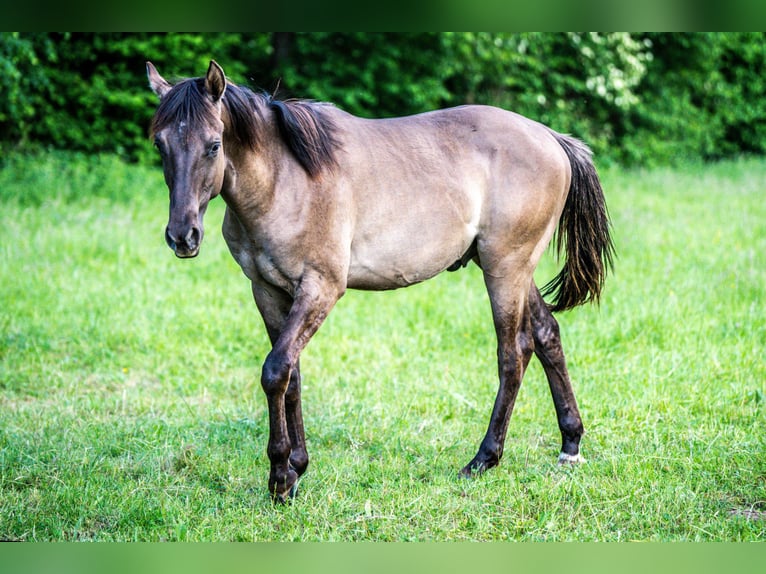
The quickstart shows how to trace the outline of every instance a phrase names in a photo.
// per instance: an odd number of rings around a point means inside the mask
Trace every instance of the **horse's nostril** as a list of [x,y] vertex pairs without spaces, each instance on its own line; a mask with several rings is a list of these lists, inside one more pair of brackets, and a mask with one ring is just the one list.
[[165,239],[167,244],[171,249],[175,250],[176,242],[175,240],[170,233],[169,229],[166,226],[165,233]]
[[199,245],[201,237],[201,233],[198,227],[192,227],[189,231],[186,236],[185,241],[189,249],[194,249]]

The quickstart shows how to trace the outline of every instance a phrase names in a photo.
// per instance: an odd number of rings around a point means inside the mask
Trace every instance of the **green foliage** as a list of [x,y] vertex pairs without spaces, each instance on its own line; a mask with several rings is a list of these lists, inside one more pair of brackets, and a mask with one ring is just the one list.
[[646,60],[651,56],[645,44],[632,38],[629,34],[470,33],[454,33],[445,35],[445,42],[449,49],[447,59],[451,64],[449,84],[452,96],[448,104],[455,105],[466,102],[498,105],[543,122],[559,131],[573,133],[586,140],[601,158],[613,156],[614,134],[624,113],[639,103],[634,90],[644,76]]
[[[264,45],[257,44],[260,37],[244,38],[239,34],[200,34],[40,33],[34,34],[3,34],[0,38],[0,64],[7,69],[3,79],[24,105],[0,114],[0,131],[4,145],[30,140],[38,145],[96,153],[107,151],[131,159],[146,160],[154,156],[147,135],[148,124],[156,104],[156,98],[147,87],[144,62],[151,60],[169,75],[199,75],[213,57],[231,62],[230,69],[235,76],[246,73],[246,54],[264,52]],[[12,51],[20,53],[22,58],[15,56]]]
[[720,58],[721,63],[720,70],[722,81],[719,87],[721,94],[716,110],[723,116],[725,129],[723,137],[726,146],[722,155],[730,155],[741,151],[760,154],[766,152],[766,80],[762,71],[766,68],[766,36],[758,33],[730,33],[723,45]]
[[588,141],[601,163],[643,164],[674,163],[691,158],[713,159],[766,152],[766,82],[761,72],[766,66],[765,33],[607,33],[249,33],[165,34],[143,33],[0,33],[0,86],[5,96],[0,103],[0,147],[46,147],[117,154],[141,162],[154,157],[145,134],[156,101],[146,86],[144,61],[151,60],[169,77],[201,76],[212,57],[221,63],[232,80],[285,97],[303,97],[331,101],[350,112],[369,117],[404,115],[467,102],[500,105]]
[[0,92],[3,96],[0,100],[0,142],[9,142],[24,143],[32,130],[33,121],[42,101],[51,94],[51,86],[46,69],[41,64],[41,58],[48,62],[55,62],[56,54],[51,41],[42,35],[36,34],[28,34],[23,37],[18,33],[0,33]]
[[424,111],[440,106],[449,96],[443,80],[447,66],[439,35],[434,33],[408,34],[379,33],[316,33],[312,34],[296,34],[292,39],[291,54],[277,63],[273,74],[280,79],[280,94],[285,91],[288,95],[330,101],[351,112],[369,117],[395,116]]
[[766,150],[766,105],[763,96],[766,85],[761,70],[766,69],[766,36],[762,33],[704,33],[665,34],[653,33],[644,35],[644,41],[650,43],[653,57],[647,67],[647,73],[636,91],[642,105],[634,107],[628,115],[618,141],[624,163],[673,163],[695,158],[718,159],[744,153],[763,154]]

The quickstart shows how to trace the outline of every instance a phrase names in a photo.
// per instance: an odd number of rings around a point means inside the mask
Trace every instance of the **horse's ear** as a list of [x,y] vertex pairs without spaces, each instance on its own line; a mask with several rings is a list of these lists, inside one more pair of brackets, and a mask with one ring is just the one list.
[[152,63],[147,61],[146,64],[147,75],[151,89],[158,97],[162,98],[172,87],[158,72]]
[[220,65],[212,59],[210,63],[205,80],[205,88],[212,98],[214,102],[218,102],[223,95],[226,87],[226,80],[224,72]]

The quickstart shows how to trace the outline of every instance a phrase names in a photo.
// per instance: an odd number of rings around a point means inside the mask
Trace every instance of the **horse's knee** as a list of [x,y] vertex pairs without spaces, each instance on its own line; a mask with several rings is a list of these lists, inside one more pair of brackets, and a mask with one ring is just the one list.
[[271,351],[267,357],[262,367],[261,384],[264,391],[267,395],[281,394],[284,395],[287,390],[291,374],[292,366],[290,362],[284,357]]

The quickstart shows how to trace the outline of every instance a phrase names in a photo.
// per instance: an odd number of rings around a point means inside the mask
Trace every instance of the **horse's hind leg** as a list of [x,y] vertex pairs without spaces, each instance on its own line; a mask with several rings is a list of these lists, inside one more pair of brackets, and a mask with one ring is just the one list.
[[562,437],[562,449],[559,459],[559,463],[573,463],[582,461],[579,451],[579,445],[583,430],[583,426],[569,377],[560,338],[558,323],[546,305],[537,287],[533,282],[529,297],[529,304],[535,353],[543,365],[549,384]]
[[478,474],[497,465],[502,456],[508,425],[524,372],[532,355],[534,345],[528,303],[529,281],[523,278],[514,278],[515,268],[511,267],[511,273],[489,274],[485,269],[485,280],[490,297],[497,339],[499,386],[487,431],[476,455],[461,471],[461,475],[468,477]]

